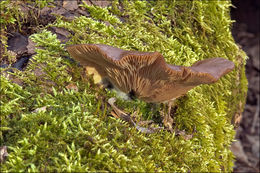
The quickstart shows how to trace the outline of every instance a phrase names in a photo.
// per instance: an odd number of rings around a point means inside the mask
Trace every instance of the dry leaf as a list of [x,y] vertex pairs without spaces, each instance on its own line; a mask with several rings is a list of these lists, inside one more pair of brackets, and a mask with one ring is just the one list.
[[8,146],[3,146],[1,147],[0,148],[0,163],[4,162],[8,156],[7,147]]
[[11,37],[8,40],[8,50],[10,50],[14,52],[18,55],[22,55],[23,53],[27,52],[27,48],[26,48],[28,44],[28,37],[26,37],[21,34],[17,32],[13,33]]
[[71,83],[67,85],[66,88],[72,90],[76,91],[77,92],[78,92],[78,88],[75,84]]
[[73,1],[69,0],[70,1],[66,0],[64,1],[63,2],[63,8],[64,8],[71,11],[76,10],[78,8],[78,4],[76,0],[71,0]]
[[195,131],[191,134],[186,134],[186,132],[185,131],[177,130],[176,129],[175,134],[178,135],[182,136],[185,140],[189,140],[193,138],[193,135]]
[[45,107],[38,108],[33,111],[33,113],[44,112],[46,111],[47,106],[43,106]]
[[36,44],[37,43],[34,43],[29,37],[28,41],[28,45],[26,47],[28,51],[27,53],[31,55],[36,53],[35,50],[36,46],[35,48]]
[[110,6],[112,2],[113,1],[105,0],[91,0],[91,1],[93,4],[103,8],[106,7]]

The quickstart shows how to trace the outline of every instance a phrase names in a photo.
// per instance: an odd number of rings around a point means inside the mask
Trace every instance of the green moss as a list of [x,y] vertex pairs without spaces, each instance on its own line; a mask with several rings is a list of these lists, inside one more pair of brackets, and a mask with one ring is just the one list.
[[[8,64],[10,65],[16,62],[16,57],[14,54],[7,50],[8,45],[7,44],[8,36],[12,35],[15,32],[19,32],[25,35],[28,34],[28,30],[22,29],[22,25],[25,29],[27,26],[29,22],[31,26],[29,30],[35,30],[35,31],[40,27],[37,18],[39,15],[39,10],[46,6],[50,7],[51,2],[53,2],[53,0],[40,0],[32,1],[28,0],[22,1],[2,0],[0,3],[0,16],[1,14],[0,23],[0,33],[1,53],[0,60],[2,64]],[[22,7],[27,5],[31,6],[28,9],[24,8],[25,7]],[[36,25],[34,26],[31,25]]]
[[[240,102],[244,103],[247,89],[247,82],[244,71],[246,56],[235,44],[230,31],[232,22],[229,16],[229,9],[231,5],[229,1],[191,1],[157,1],[153,2],[141,1],[123,1],[119,8],[119,2],[114,1],[112,7],[105,8],[83,5],[91,14],[91,18],[81,16],[70,22],[58,18],[55,23],[49,25],[65,28],[75,33],[67,44],[92,43],[102,43],[129,50],[150,51],[156,51],[161,52],[169,63],[180,65],[190,65],[199,60],[212,57],[221,57],[232,60],[237,68],[215,84],[198,86],[176,102],[177,108],[174,119],[178,129],[184,130],[189,134],[196,129],[193,139],[187,140],[164,131],[148,135],[142,134],[125,122],[108,116],[110,109],[107,105],[106,100],[115,94],[98,89],[89,77],[82,77],[83,69],[63,58],[67,54],[63,46],[51,32],[44,30],[30,37],[43,49],[37,49],[37,53],[27,69],[23,73],[16,72],[15,76],[24,82],[23,88],[2,77],[0,82],[6,84],[1,87],[1,105],[6,109],[1,115],[9,131],[3,131],[2,144],[8,146],[9,158],[1,166],[4,171],[124,171],[137,172],[141,171],[208,172],[232,171],[233,161],[233,155],[229,148],[234,136],[234,130],[230,122]],[[117,104],[127,112],[131,113],[139,109],[139,119],[157,119],[159,112],[159,107],[152,112],[149,104],[139,101],[123,101],[119,99]],[[66,89],[67,84],[77,85],[78,91]],[[33,111],[44,107],[43,111]],[[14,118],[7,118],[11,114]]]

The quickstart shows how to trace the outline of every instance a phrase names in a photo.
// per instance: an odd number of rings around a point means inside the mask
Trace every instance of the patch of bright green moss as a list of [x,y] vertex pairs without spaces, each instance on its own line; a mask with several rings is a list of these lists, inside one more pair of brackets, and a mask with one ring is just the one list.
[[[24,35],[28,34],[29,30],[36,30],[40,27],[36,24],[39,24],[37,18],[39,15],[39,10],[43,8],[44,7],[48,6],[50,7],[53,0],[40,0],[32,1],[28,0],[22,1],[2,0],[0,3],[0,16],[1,14],[0,23],[0,38],[1,48],[0,63],[2,64],[6,64],[10,65],[17,61],[15,54],[7,50],[8,45],[7,44],[8,37],[9,37],[15,32],[19,32],[23,34]],[[24,24],[27,26],[29,22],[31,25],[35,25],[37,26],[30,26],[30,29],[26,28],[27,29],[21,29]],[[24,8],[27,5],[31,6],[28,9]]]
[[[177,108],[174,119],[177,128],[186,131],[189,135],[196,128],[193,139],[187,140],[165,131],[147,135],[140,133],[123,121],[108,116],[110,109],[105,101],[114,94],[107,93],[97,88],[89,78],[82,77],[82,68],[61,57],[67,54],[63,46],[51,32],[45,30],[30,37],[43,49],[38,49],[34,59],[24,72],[16,72],[16,76],[25,82],[22,88],[2,77],[0,82],[6,84],[1,87],[1,104],[6,110],[0,116],[4,117],[5,127],[10,128],[8,131],[4,131],[0,143],[8,146],[9,157],[5,163],[1,165],[2,170],[17,171],[123,171],[139,172],[141,171],[208,172],[232,171],[233,155],[229,148],[234,136],[233,126],[230,122],[240,102],[244,103],[247,87],[247,82],[244,72],[244,67],[246,56],[236,45],[231,35],[230,29],[232,22],[229,15],[229,9],[231,5],[229,1],[157,1],[153,2],[141,1],[124,1],[120,10],[118,1],[113,1],[112,7],[105,8],[83,5],[91,14],[90,19],[82,15],[70,22],[59,19],[51,26],[63,27],[75,33],[67,44],[92,43],[101,43],[129,50],[150,51],[157,51],[162,53],[168,63],[188,66],[199,60],[212,57],[221,57],[229,59],[235,63],[236,69],[224,77],[215,84],[198,86],[176,102]],[[139,108],[139,117],[151,119],[158,117],[158,110],[150,111],[150,105],[138,100],[134,102],[118,100],[117,104],[127,112],[131,113]],[[69,84],[77,85],[78,91],[65,88]],[[34,110],[45,107],[42,111],[34,111]]]

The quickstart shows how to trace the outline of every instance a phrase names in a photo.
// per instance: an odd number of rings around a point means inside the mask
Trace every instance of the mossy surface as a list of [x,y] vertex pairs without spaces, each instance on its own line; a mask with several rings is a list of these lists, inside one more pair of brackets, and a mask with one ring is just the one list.
[[[147,135],[139,132],[121,120],[108,116],[111,110],[105,101],[114,94],[100,89],[94,85],[91,79],[83,75],[83,68],[65,58],[68,54],[55,35],[45,29],[29,37],[38,45],[37,53],[24,72],[15,71],[14,75],[23,82],[22,86],[13,83],[5,77],[1,75],[1,145],[8,145],[9,158],[1,166],[1,171],[126,171],[137,172],[144,171],[205,172],[220,172],[232,171],[233,161],[233,155],[229,148],[235,134],[231,120],[239,106],[244,104],[247,87],[247,82],[244,70],[246,56],[238,47],[233,40],[230,29],[232,24],[229,14],[230,1],[157,1],[153,2],[141,1],[113,1],[112,7],[104,8],[83,4],[84,8],[90,13],[91,17],[80,16],[71,21],[67,21],[60,18],[48,26],[62,27],[74,33],[66,44],[93,43],[101,43],[128,50],[151,51],[157,51],[163,54],[167,62],[172,64],[189,66],[198,60],[214,57],[222,57],[235,62],[235,70],[222,78],[215,84],[198,86],[176,101],[177,108],[174,118],[177,128],[189,134],[196,129],[192,139],[186,140],[182,137],[165,131]],[[136,109],[141,119],[156,119],[159,111],[151,111],[149,104],[139,101],[128,101],[118,100],[117,104],[126,112],[133,113]],[[66,88],[70,84],[76,86],[77,90]]]

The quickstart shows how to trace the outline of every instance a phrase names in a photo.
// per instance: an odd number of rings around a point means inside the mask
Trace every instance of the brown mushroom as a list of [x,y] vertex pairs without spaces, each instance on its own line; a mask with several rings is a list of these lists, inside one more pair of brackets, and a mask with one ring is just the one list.
[[183,95],[193,88],[201,84],[208,84],[216,82],[221,77],[231,71],[234,67],[234,63],[224,58],[212,58],[199,61],[194,64],[190,67],[178,66],[167,64],[165,60],[161,54],[157,52],[148,52],[128,51],[106,45],[98,44],[80,44],[78,45],[73,45],[66,47],[69,53],[75,60],[79,61],[81,65],[93,68],[98,72],[102,79],[105,79],[111,82],[113,86],[114,86],[122,92],[134,95],[139,99],[148,102],[158,103],[171,101]]
[[166,63],[162,55],[157,52],[149,52],[127,51],[107,45],[95,44],[80,44],[76,45],[68,46],[67,49],[71,56],[75,59],[80,62],[80,65],[92,67],[104,78],[108,79],[116,88],[125,93],[134,93],[136,97],[147,102],[165,102],[179,97],[183,95],[188,91],[198,85],[203,84],[208,84],[216,82],[220,77],[231,71],[234,67],[234,63],[228,60],[221,58],[213,58],[200,61],[197,62],[190,67],[170,65]]

